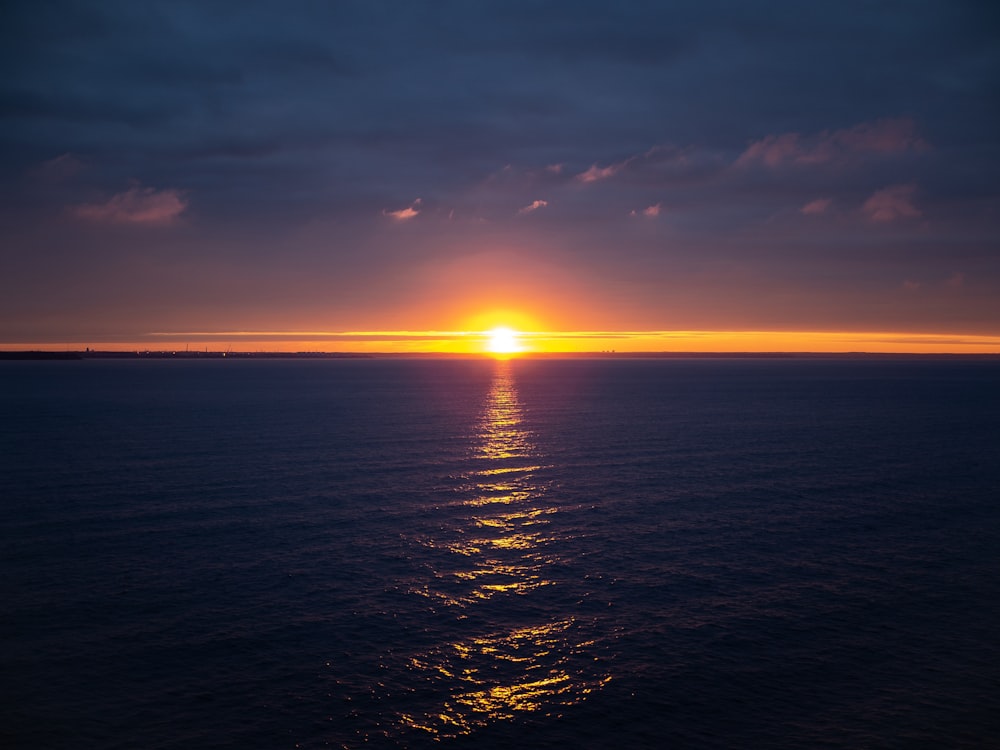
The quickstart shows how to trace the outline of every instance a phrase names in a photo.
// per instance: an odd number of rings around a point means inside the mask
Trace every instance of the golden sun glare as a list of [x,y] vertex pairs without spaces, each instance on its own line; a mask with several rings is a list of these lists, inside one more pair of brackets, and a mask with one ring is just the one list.
[[521,347],[518,339],[518,333],[506,327],[497,327],[487,333],[487,350],[494,354],[513,354],[521,351]]

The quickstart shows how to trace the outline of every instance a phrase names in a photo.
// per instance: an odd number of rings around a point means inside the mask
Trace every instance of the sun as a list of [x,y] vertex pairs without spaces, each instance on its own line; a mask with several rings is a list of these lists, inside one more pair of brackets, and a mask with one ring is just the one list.
[[518,333],[510,328],[502,327],[497,327],[487,332],[487,350],[494,354],[513,354],[521,351],[521,346],[518,337]]

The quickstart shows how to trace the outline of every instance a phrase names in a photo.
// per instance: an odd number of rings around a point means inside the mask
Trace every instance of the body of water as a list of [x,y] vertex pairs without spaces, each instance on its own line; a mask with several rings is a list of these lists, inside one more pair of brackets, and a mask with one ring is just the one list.
[[969,360],[374,360],[299,361],[105,361],[0,363],[0,743],[15,748],[627,747],[708,748],[988,748],[1000,743],[1000,363]]

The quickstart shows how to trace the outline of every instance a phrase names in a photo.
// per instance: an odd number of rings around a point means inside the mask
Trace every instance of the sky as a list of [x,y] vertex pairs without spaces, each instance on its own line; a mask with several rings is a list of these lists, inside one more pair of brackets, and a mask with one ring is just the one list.
[[223,2],[23,2],[11,0],[0,15],[0,348],[183,347],[383,351],[475,349],[494,325],[539,333],[524,338],[524,349],[1000,351],[1000,8],[986,2],[589,2],[459,1]]

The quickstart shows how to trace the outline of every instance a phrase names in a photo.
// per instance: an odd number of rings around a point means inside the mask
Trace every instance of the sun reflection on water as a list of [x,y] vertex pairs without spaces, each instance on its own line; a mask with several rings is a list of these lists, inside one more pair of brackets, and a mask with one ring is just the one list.
[[[537,478],[544,468],[531,432],[525,426],[510,362],[499,359],[469,458],[470,468],[457,491],[461,497],[454,519],[420,542],[427,548],[444,554],[430,581],[410,587],[409,592],[428,598],[433,606],[455,614],[461,622],[508,623],[479,634],[458,630],[455,639],[412,656],[404,668],[420,686],[434,685],[439,697],[435,704],[401,715],[397,724],[404,730],[421,730],[438,739],[470,733],[493,722],[511,720],[528,713],[559,714],[560,708],[577,704],[611,678],[597,671],[590,623],[552,609],[551,601],[536,606],[530,597],[559,584],[550,571],[559,560],[559,536],[553,523],[559,510],[547,497],[547,487]],[[517,609],[521,600],[531,605]],[[515,616],[522,609],[530,614]]]

